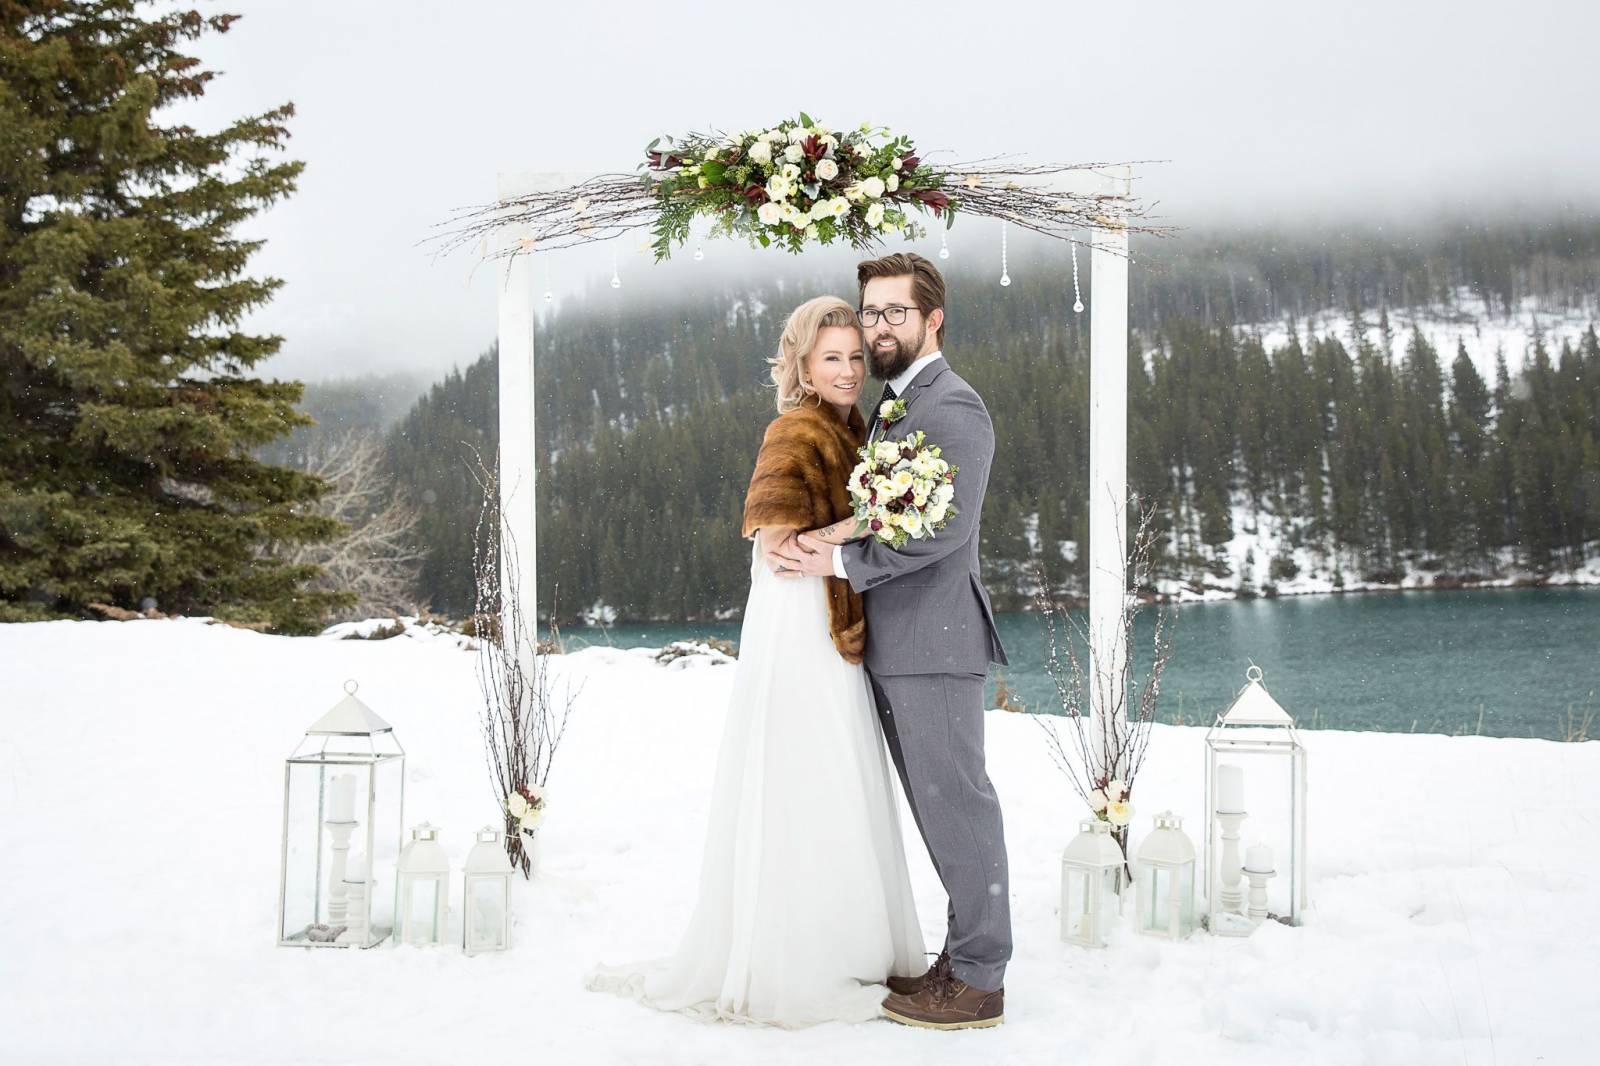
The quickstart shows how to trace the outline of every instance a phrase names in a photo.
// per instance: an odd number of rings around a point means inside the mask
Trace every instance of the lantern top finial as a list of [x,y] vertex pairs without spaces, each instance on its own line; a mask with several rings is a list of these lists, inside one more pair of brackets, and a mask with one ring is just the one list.
[[348,679],[344,684],[346,696],[307,729],[307,735],[354,736],[369,736],[382,733],[392,732],[392,726],[363,702],[356,697],[355,692],[358,686],[354,679]]
[[1247,683],[1238,693],[1227,709],[1219,716],[1218,724],[1225,726],[1261,726],[1294,728],[1294,719],[1267,691],[1262,684],[1263,673],[1259,666],[1252,663],[1246,671]]

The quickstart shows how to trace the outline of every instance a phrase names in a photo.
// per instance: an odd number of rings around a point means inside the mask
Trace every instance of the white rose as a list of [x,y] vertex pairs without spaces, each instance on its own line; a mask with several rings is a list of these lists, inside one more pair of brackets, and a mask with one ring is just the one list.
[[519,826],[521,830],[528,831],[537,828],[542,816],[542,810],[539,808],[530,808],[522,814],[519,820]]
[[936,503],[947,504],[953,499],[954,491],[953,485],[946,483],[942,483],[934,490],[934,498]]
[[900,525],[911,537],[918,537],[923,530],[923,518],[915,511],[906,511],[902,516]]
[[812,205],[808,213],[810,218],[815,220],[827,217],[832,213],[828,202],[819,200]]
[[508,797],[507,806],[509,812],[513,817],[520,818],[528,809],[528,804],[525,798],[519,793],[514,792]]
[[875,226],[879,225],[883,221],[884,215],[884,209],[881,202],[876,202],[870,205],[866,213],[866,221],[868,225]]
[[770,129],[763,134],[763,138],[770,142],[785,142],[786,138],[782,131],[778,129]]
[[835,218],[840,218],[847,214],[850,209],[849,202],[843,196],[831,198],[828,202],[831,212]]
[[894,401],[890,400],[886,400],[880,405],[879,414],[879,419],[888,419],[892,414],[894,405]]
[[849,200],[858,201],[866,197],[861,182],[855,182],[847,186],[844,191],[844,196]]
[[763,140],[757,140],[749,150],[749,158],[760,164],[769,164],[772,160],[771,145]]
[[900,452],[900,445],[893,441],[881,441],[876,445],[875,458],[878,462],[892,462],[898,459]]
[[813,240],[817,238],[818,232],[817,226],[813,223],[809,223],[805,227],[803,232],[806,239]]
[[838,173],[838,168],[836,163],[830,159],[822,159],[817,162],[815,169],[816,177],[821,180],[831,180],[837,177]]
[[899,171],[902,167],[902,159],[899,157],[893,157],[891,160],[891,168],[896,171]]
[[1112,779],[1106,787],[1107,795],[1114,800],[1121,799],[1126,791],[1126,784],[1120,779]]
[[789,182],[780,175],[774,175],[767,183],[766,187],[768,195],[771,199],[776,201],[785,199],[790,194],[791,188]]
[[871,176],[864,180],[861,184],[862,189],[866,196],[875,199],[880,198],[883,194],[885,190],[885,184],[883,180],[875,176]]
[[808,129],[800,126],[796,126],[789,131],[788,140],[791,145],[798,145],[805,140],[811,135]]
[[913,486],[914,476],[909,469],[901,469],[894,474],[891,479],[897,494],[902,494]]
[[926,516],[927,521],[933,525],[937,525],[943,522],[947,516],[948,512],[948,506],[942,503],[935,502],[928,510]]
[[800,145],[796,144],[792,144],[784,150],[784,157],[791,163],[798,163],[804,156],[804,152]]
[[1089,799],[1091,808],[1097,814],[1105,810],[1108,803],[1108,799],[1103,789],[1095,789],[1090,795]]
[[1133,810],[1132,805],[1125,801],[1118,800],[1109,802],[1106,809],[1107,820],[1111,822],[1114,826],[1121,827],[1128,825],[1131,821]]
[[759,221],[766,226],[775,226],[783,220],[780,206],[773,202],[768,202],[761,205],[757,211]]
[[891,174],[885,181],[885,187],[888,192],[893,192],[897,190],[899,186],[899,176]]

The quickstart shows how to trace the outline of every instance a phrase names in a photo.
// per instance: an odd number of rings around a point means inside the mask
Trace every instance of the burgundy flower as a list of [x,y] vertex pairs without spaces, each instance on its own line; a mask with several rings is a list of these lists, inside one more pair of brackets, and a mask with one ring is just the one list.
[[826,151],[826,147],[816,135],[810,135],[801,144],[802,150],[805,157],[814,161],[822,158]]
[[908,173],[914,170],[920,161],[919,157],[915,155],[902,157],[902,171]]
[[921,189],[914,193],[914,198],[937,211],[943,211],[949,206],[950,198],[943,192],[936,189]]
[[653,150],[646,152],[648,165],[653,169],[660,170],[670,169],[681,166],[686,161],[677,155]]
[[747,186],[743,191],[743,195],[754,205],[759,205],[767,200],[767,192],[764,185],[757,183]]
[[872,531],[875,532],[881,531],[883,524],[881,520],[877,519],[872,519],[869,524]]

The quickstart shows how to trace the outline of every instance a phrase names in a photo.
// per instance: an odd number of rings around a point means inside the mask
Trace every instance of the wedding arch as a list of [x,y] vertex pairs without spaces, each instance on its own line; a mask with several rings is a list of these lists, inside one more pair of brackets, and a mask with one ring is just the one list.
[[[881,242],[885,205],[905,235],[926,232],[910,218],[912,209],[932,214],[950,226],[959,212],[997,219],[1049,237],[1090,244],[1090,379],[1089,658],[1092,673],[1121,677],[1128,652],[1121,616],[1127,577],[1127,417],[1129,233],[1166,231],[1140,222],[1145,213],[1133,194],[1133,164],[1029,164],[996,159],[937,167],[922,162],[906,136],[872,144],[866,124],[841,139],[803,115],[765,133],[691,135],[682,142],[660,137],[646,148],[642,174],[577,171],[501,171],[495,202],[459,212],[445,238],[449,247],[476,245],[480,257],[503,263],[498,302],[499,505],[503,529],[516,530],[501,577],[501,611],[536,619],[538,599],[535,454],[536,296],[532,257],[552,250],[611,239],[646,226],[653,228],[657,262],[690,237],[689,223],[697,211],[717,218],[710,236],[742,236],[754,244],[796,252],[817,241],[816,217],[832,224],[821,231],[862,248]],[[783,164],[784,152],[796,165],[809,160],[812,176],[876,163],[880,177],[859,178],[832,199],[812,185],[788,184],[799,202],[812,202],[811,214],[772,207],[787,202],[771,184],[800,167]],[[1103,724],[1103,685],[1092,686],[1091,717]],[[726,195],[696,204],[697,191],[720,186]],[[1063,295],[1063,309],[1075,314],[1085,307]],[[506,579],[508,569],[519,575],[514,594]],[[840,164],[823,170],[836,147]],[[817,210],[825,198],[837,211]]]

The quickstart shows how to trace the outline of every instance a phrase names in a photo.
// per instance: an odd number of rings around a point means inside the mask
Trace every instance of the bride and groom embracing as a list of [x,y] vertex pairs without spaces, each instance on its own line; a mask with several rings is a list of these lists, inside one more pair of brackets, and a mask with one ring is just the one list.
[[[588,985],[636,996],[652,1006],[712,1018],[791,1026],[877,1017],[937,1029],[984,1027],[1003,1020],[1003,977],[1011,952],[1008,876],[1000,804],[985,770],[983,688],[989,662],[1006,663],[979,573],[979,521],[994,448],[992,421],[978,395],[943,357],[945,282],[931,261],[901,252],[858,264],[859,310],[833,295],[810,299],[789,314],[772,364],[779,414],[766,431],[745,502],[742,535],[754,538],[750,590],[715,777],[697,903],[676,953],[653,962],[595,970]],[[948,521],[935,535],[893,547],[856,527],[848,481],[863,443],[902,440],[920,430],[957,470]],[[929,966],[909,881],[885,747],[949,901],[943,949]],[[869,428],[857,405],[869,369],[887,384]]]

